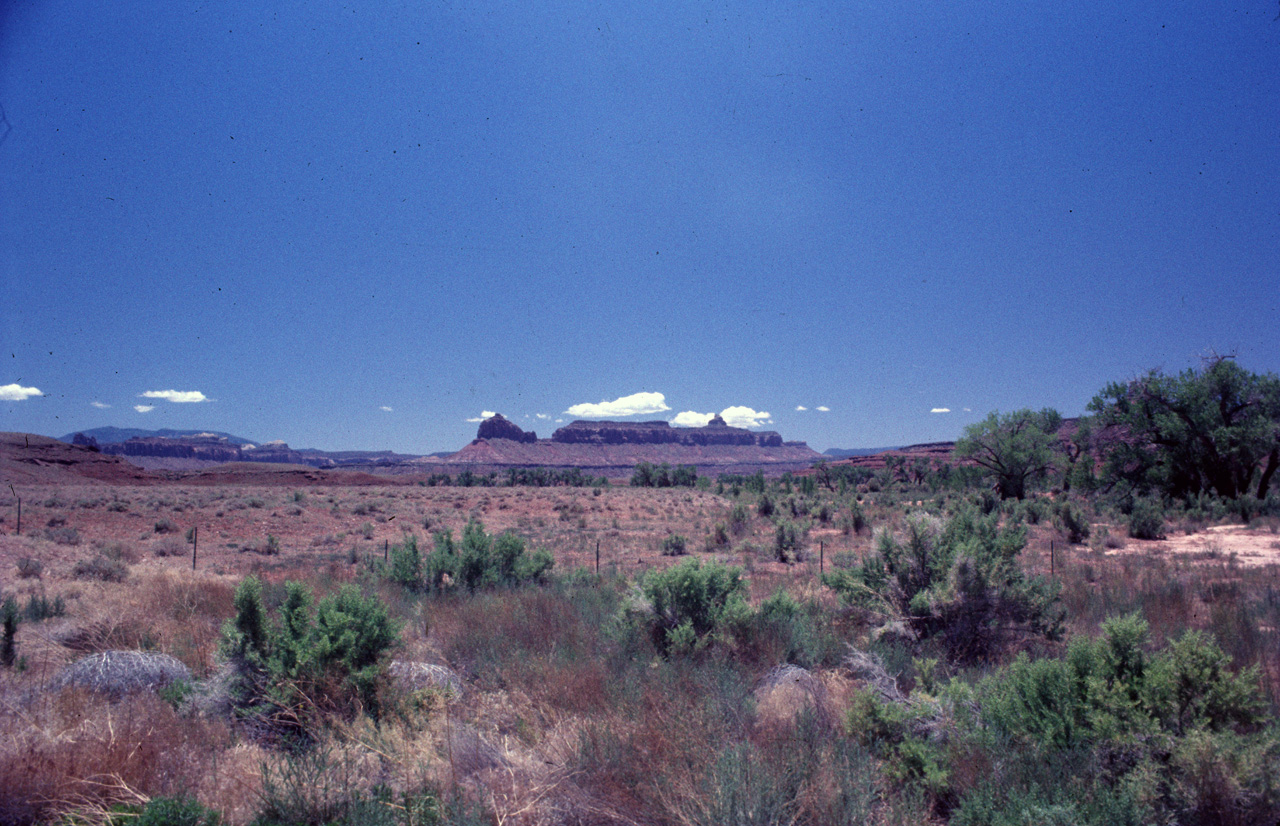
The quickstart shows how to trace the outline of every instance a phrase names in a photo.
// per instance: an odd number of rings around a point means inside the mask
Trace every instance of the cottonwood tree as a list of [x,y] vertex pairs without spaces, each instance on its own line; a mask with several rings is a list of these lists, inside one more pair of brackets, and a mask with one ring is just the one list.
[[964,436],[957,442],[955,453],[960,458],[969,460],[983,468],[1002,498],[1023,499],[1031,485],[1045,480],[1057,467],[1059,459],[1056,434],[1062,420],[1058,411],[1047,408],[1037,412],[1024,409],[1005,414],[993,412],[985,420],[966,427]]
[[1109,450],[1104,473],[1111,482],[1125,481],[1140,491],[1158,490],[1174,498],[1211,492],[1228,499],[1251,495],[1265,500],[1280,462],[1280,378],[1270,373],[1259,375],[1243,369],[1231,357],[1214,356],[1201,366],[1170,377],[1156,369],[1130,382],[1109,384],[1089,405],[1102,424],[1120,426],[1127,435]]

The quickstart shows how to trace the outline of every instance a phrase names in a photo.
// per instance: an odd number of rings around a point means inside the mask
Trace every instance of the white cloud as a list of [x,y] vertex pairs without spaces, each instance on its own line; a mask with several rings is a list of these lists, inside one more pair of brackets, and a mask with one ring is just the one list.
[[30,397],[44,395],[39,389],[34,387],[24,387],[15,383],[2,386],[0,386],[0,400],[7,401],[22,401]]
[[97,401],[91,402],[91,406],[100,409],[110,409],[111,405]]
[[147,413],[155,409],[153,405],[143,405],[139,404],[134,406],[135,410],[140,413]]
[[379,409],[385,412],[392,412],[393,408],[389,406],[384,406],[379,407],[381,408]]
[[537,413],[535,415],[537,419],[544,420],[548,420],[552,418],[549,414]]
[[154,399],[163,399],[175,403],[194,403],[210,401],[201,391],[187,391],[164,390],[160,391],[145,391],[140,397]]
[[479,417],[467,418],[466,421],[472,423],[478,423],[497,415],[497,413],[493,411],[482,411]]
[[599,418],[624,417],[657,413],[671,409],[665,402],[664,394],[655,392],[640,392],[611,401],[603,401],[597,404],[586,403],[576,404],[566,409],[565,414],[585,418]]
[[935,407],[930,410],[931,413],[938,414],[950,413],[952,411],[948,408],[944,407]]
[[765,424],[772,423],[771,414],[767,412],[759,412],[744,406],[731,406],[721,411],[720,415],[729,426],[742,428],[755,427]]
[[797,412],[806,411],[808,410],[808,408],[802,405],[797,405],[795,409]]
[[699,413],[692,411],[683,411],[673,418],[670,423],[675,426],[692,427],[702,427],[708,424],[714,414],[710,413]]
[[830,407],[823,405],[821,405],[816,408],[817,411],[822,412],[830,412]]

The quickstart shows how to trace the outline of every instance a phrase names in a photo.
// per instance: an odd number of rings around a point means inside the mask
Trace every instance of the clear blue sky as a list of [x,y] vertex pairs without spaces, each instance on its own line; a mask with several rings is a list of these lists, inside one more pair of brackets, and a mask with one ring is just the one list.
[[1248,370],[1280,373],[1280,26],[1276,1],[1083,3],[326,3],[9,1],[0,4],[0,97],[9,130],[0,147],[0,429],[58,435],[97,426],[207,428],[304,447],[428,452],[462,447],[483,411],[497,411],[545,436],[575,407],[642,394],[638,418],[692,421],[729,408],[818,449],[947,440],[990,411],[1049,406],[1077,415],[1104,385],[1156,367],[1181,371],[1209,351],[1235,352]]

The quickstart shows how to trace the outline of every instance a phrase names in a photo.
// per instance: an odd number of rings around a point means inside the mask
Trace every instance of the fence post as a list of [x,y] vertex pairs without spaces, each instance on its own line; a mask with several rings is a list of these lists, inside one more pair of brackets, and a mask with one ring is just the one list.
[[193,572],[196,571],[198,547],[198,526],[193,526],[192,531],[193,554],[192,557],[192,568]]
[[824,542],[820,540],[820,575],[824,573]]

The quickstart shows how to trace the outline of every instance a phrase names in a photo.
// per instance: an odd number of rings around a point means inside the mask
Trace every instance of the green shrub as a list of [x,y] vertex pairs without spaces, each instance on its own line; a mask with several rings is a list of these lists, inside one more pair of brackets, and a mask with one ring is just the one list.
[[182,798],[158,797],[150,800],[143,806],[118,807],[107,818],[107,826],[221,826],[222,821],[220,813],[205,807],[195,800]]
[[660,651],[687,650],[705,645],[710,635],[728,618],[746,611],[745,592],[741,569],[710,562],[704,565],[698,559],[688,559],[666,570],[649,572],[641,581],[641,589],[652,604],[655,616],[654,641]]
[[670,534],[662,539],[662,555],[667,556],[680,556],[687,554],[687,540],[683,535],[677,534]]
[[873,551],[861,565],[836,569],[823,576],[823,583],[834,589],[846,603],[882,616],[908,622],[920,637],[940,637],[951,659],[962,661],[983,660],[998,652],[1015,635],[1025,634],[1057,637],[1062,619],[1056,585],[1040,578],[1027,579],[1016,561],[1026,542],[1025,528],[1000,528],[998,511],[983,517],[968,506],[947,521],[920,511],[909,513],[903,538],[886,529],[878,532]]
[[384,655],[397,640],[399,628],[376,598],[363,596],[355,586],[347,585],[320,600],[314,607],[311,592],[299,582],[285,582],[285,597],[269,625],[260,582],[253,576],[244,578],[234,596],[235,617],[223,628],[223,649],[242,664],[242,705],[267,708],[267,714],[286,709],[288,713],[275,716],[290,720],[303,720],[315,708],[339,708],[357,700],[372,711],[376,711],[375,680],[380,672]]
[[0,666],[6,667],[12,667],[16,660],[16,632],[21,619],[18,605],[14,597],[8,596],[0,604]]
[[1080,506],[1071,501],[1063,500],[1057,505],[1055,521],[1057,525],[1067,536],[1070,544],[1079,544],[1089,538],[1091,530],[1088,520]]
[[177,533],[181,528],[172,520],[165,518],[155,522],[153,530],[157,534]]
[[1164,512],[1159,502],[1151,499],[1140,499],[1135,501],[1129,520],[1129,536],[1139,539],[1152,540],[1164,538]]
[[390,551],[390,565],[387,575],[389,579],[411,590],[416,590],[422,586],[423,563],[416,535],[408,535],[403,543],[394,547]]
[[800,561],[804,543],[805,529],[802,525],[784,519],[778,522],[775,530],[774,553],[775,557],[779,562],[788,563]]
[[544,581],[554,562],[554,556],[543,548],[528,554],[523,538],[509,531],[496,536],[487,535],[481,522],[473,520],[465,526],[461,542],[456,544],[449,529],[434,534],[435,549],[423,560],[423,577],[426,587],[437,590],[444,587],[447,579],[472,591],[497,586],[513,586]]

